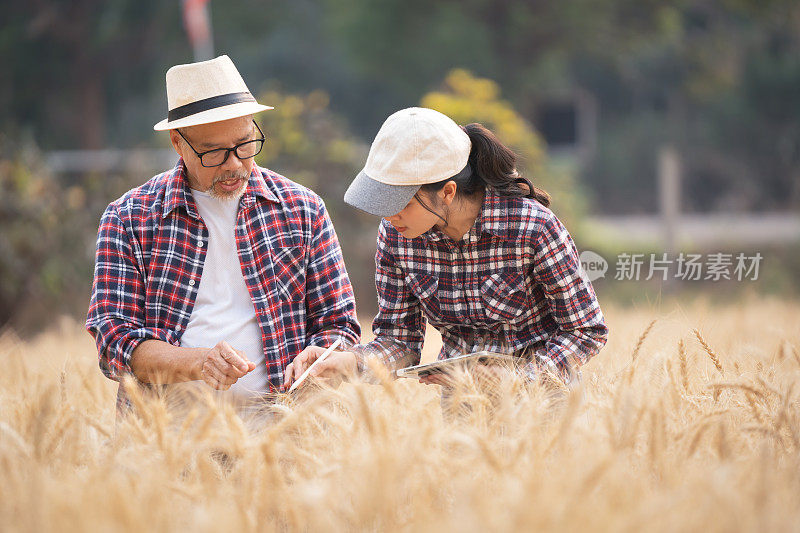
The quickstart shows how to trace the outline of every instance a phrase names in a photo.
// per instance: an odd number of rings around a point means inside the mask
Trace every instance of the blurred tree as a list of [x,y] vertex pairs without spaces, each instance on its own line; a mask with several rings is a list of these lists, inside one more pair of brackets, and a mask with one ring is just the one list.
[[[106,132],[109,115],[117,115],[122,101],[154,88],[146,83],[153,80],[152,72],[159,71],[162,77],[167,65],[189,52],[179,18],[179,3],[150,0],[83,0],[61,1],[36,0],[27,2],[16,1],[5,4],[0,22],[0,56],[3,60],[5,78],[0,97],[4,121],[34,126],[34,133],[40,144],[79,148],[101,148],[108,144]],[[163,97],[163,81],[158,94]]]
[[87,229],[91,231],[92,224],[86,211],[86,195],[83,189],[76,186],[64,188],[42,167],[40,155],[32,143],[15,140],[5,134],[0,136],[0,261],[0,326],[13,319],[18,326],[39,313],[59,311],[75,311],[73,305],[79,299],[83,306],[88,300],[87,288],[91,278],[91,264],[87,248]]
[[[800,116],[788,112],[774,114],[774,109],[795,110],[800,98],[793,72],[800,56],[800,4],[794,0],[719,0],[572,0],[565,2],[525,2],[509,0],[443,0],[435,2],[384,0],[328,0],[329,24],[361,75],[378,81],[387,102],[413,102],[422,91],[435,84],[441,72],[456,65],[502,82],[505,94],[524,117],[535,117],[538,104],[551,98],[562,98],[579,89],[596,96],[600,109],[598,157],[582,174],[600,209],[613,212],[652,211],[655,207],[655,163],[657,151],[665,142],[677,145],[684,156],[690,207],[706,210],[734,205],[745,208],[774,208],[787,203],[784,191],[797,188],[796,154]],[[761,129],[763,142],[754,141],[751,132],[756,123]],[[771,87],[756,98],[751,90],[766,83]],[[731,135],[739,138],[736,152],[730,149]],[[720,99],[727,102],[727,108],[714,111]]]
[[[242,0],[232,3],[210,2],[218,53],[230,53],[254,92],[268,79],[280,79],[289,92],[300,93],[323,87],[331,97],[331,110],[347,117],[350,130],[366,139],[390,112],[413,104],[440,82],[442,75],[457,66],[496,81],[520,115],[534,121],[541,103],[566,98],[578,90],[596,96],[600,111],[597,158],[581,174],[601,211],[650,211],[655,205],[653,161],[661,143],[677,143],[685,159],[689,207],[704,210],[729,206],[772,208],[797,204],[798,113],[797,66],[800,55],[800,4],[795,0],[572,0],[560,2],[528,2],[517,0],[335,0],[279,0],[265,4],[256,0]],[[149,128],[165,114],[163,75],[169,66],[192,60],[182,25],[179,1],[87,0],[8,0],[0,20],[0,61],[5,69],[0,89],[0,125],[30,129],[41,147],[63,148],[162,142]]]
[[600,126],[598,160],[584,172],[584,179],[593,187],[597,200],[611,211],[652,211],[655,207],[655,165],[657,150],[665,143],[676,145],[684,158],[686,210],[708,211],[718,209],[772,209],[800,205],[798,158],[800,154],[800,114],[791,112],[800,106],[800,3],[784,0],[765,2],[726,0],[711,3],[700,0],[673,0],[639,11],[638,2],[617,0],[608,3],[615,14],[616,25],[632,29],[630,37],[601,46],[583,59],[584,63],[597,60],[607,65],[607,73],[589,67],[577,78],[599,96],[605,117]]
[[361,167],[366,157],[368,147],[350,132],[346,121],[329,109],[329,96],[324,91],[318,90],[302,95],[286,93],[275,84],[259,95],[259,101],[269,102],[275,109],[262,114],[267,140],[256,161],[312,189],[323,197],[333,217],[338,217],[345,211],[341,217],[343,227],[348,226],[352,210],[343,203],[344,191]]

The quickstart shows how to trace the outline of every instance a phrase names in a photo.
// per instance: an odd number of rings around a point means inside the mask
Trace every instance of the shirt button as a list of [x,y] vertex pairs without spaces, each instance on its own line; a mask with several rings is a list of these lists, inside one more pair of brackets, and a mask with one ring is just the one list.
[[200,240],[197,242],[197,246],[202,248],[204,245],[204,241]]
[[183,328],[179,325],[177,325],[175,329],[177,331],[179,331]]
[[194,279],[190,279],[189,281],[189,285],[192,286],[196,285],[195,284],[195,280]]

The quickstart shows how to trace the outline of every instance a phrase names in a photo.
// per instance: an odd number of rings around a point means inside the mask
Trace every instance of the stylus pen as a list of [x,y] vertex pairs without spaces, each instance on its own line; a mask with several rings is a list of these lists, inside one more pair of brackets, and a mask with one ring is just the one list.
[[321,356],[319,356],[291,386],[288,392],[291,392],[297,388],[307,377],[315,366],[325,360],[341,342],[341,338],[338,338],[323,352]]

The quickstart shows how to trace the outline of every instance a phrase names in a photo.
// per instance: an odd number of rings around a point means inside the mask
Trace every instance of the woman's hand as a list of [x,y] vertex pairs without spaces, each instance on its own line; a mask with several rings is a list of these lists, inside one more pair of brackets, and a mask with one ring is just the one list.
[[[470,368],[470,371],[474,380],[477,384],[486,386],[491,385],[496,385],[506,377],[510,375],[511,371],[505,366],[493,364],[487,365],[477,364]],[[420,378],[420,383],[439,385],[447,387],[452,387],[454,382],[452,377],[445,373],[436,373]]]
[[[343,378],[357,373],[357,363],[356,356],[353,352],[341,351],[334,351],[323,361],[314,367],[308,378]],[[305,349],[286,367],[283,387],[288,388],[297,379],[325,352],[326,348],[310,346]]]
[[484,386],[495,386],[501,382],[504,379],[511,375],[512,371],[508,367],[501,365],[493,364],[487,365],[479,364],[474,366],[471,370],[474,379],[477,384]]
[[452,386],[452,378],[448,374],[444,373],[435,373],[419,378],[420,383],[431,385],[439,385],[447,387]]

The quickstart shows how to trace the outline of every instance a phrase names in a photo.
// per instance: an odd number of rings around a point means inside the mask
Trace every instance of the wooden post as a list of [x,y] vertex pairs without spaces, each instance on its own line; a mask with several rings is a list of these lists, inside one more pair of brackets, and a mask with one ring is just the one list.
[[664,251],[669,254],[669,259],[675,259],[677,235],[680,214],[681,170],[679,155],[673,146],[667,145],[660,148],[659,157],[658,172],[659,204],[663,227]]

